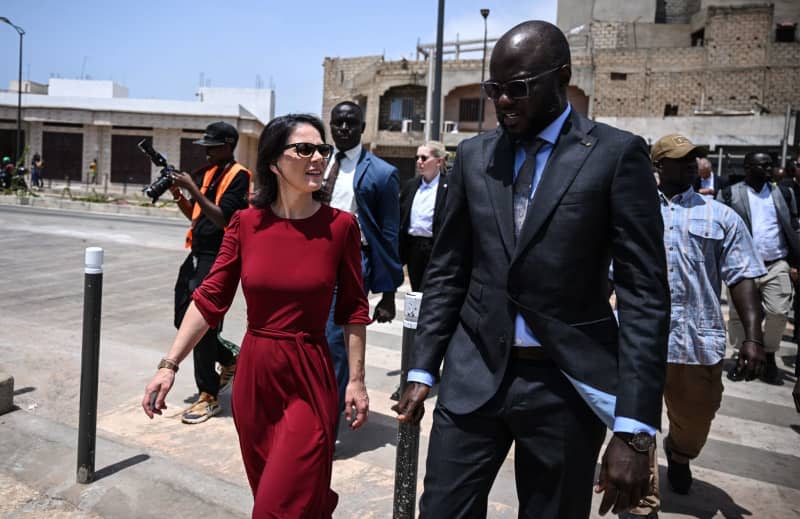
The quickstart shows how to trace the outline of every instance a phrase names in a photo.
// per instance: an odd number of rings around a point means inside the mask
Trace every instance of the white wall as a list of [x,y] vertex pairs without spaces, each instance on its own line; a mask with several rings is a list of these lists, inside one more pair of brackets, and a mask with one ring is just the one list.
[[238,104],[258,118],[263,124],[267,124],[274,116],[274,91],[269,89],[224,88],[208,87],[201,87],[198,92],[198,96],[201,102],[205,103],[220,104]]
[[59,96],[91,98],[128,98],[128,88],[110,81],[96,80],[85,80],[54,78],[50,78],[48,92],[48,96]]

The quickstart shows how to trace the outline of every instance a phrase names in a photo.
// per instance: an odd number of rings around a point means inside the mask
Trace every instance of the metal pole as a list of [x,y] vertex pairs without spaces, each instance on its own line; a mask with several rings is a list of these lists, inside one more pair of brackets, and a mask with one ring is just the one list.
[[[413,519],[416,515],[416,495],[419,449],[420,424],[399,423],[396,457],[394,496],[393,519]],[[402,395],[407,385],[407,377],[417,324],[422,293],[418,292],[410,292],[405,296],[401,362],[401,376],[399,394]]]
[[23,45],[23,36],[25,33],[24,29],[10,21],[7,17],[0,17],[0,22],[7,24],[17,31],[20,39],[19,48],[18,79],[18,83],[17,87],[18,93],[17,119],[16,142],[15,156],[14,159],[18,166],[22,165],[20,162],[22,152],[21,145],[21,105],[22,83],[22,67]]
[[19,45],[18,92],[17,120],[16,141],[16,152],[15,161],[19,162],[22,155],[21,140],[21,105],[22,83],[22,65],[23,39],[24,31],[18,28],[20,44]]
[[85,277],[81,377],[77,469],[77,482],[85,484],[94,481],[96,434],[96,425],[99,359],[101,309],[104,249],[97,247],[87,247],[85,251]]
[[485,95],[483,87],[483,83],[485,79],[485,65],[487,49],[487,35],[488,33],[487,20],[490,10],[482,8],[480,12],[484,21],[484,28],[483,51],[481,71],[480,104],[479,109],[478,131],[479,135],[482,131],[485,107]]
[[437,37],[435,54],[436,58],[434,81],[434,86],[432,108],[432,122],[431,139],[440,141],[441,123],[442,80],[443,39],[444,13],[445,0],[439,0],[438,5]]
[[791,104],[788,104],[786,109],[784,130],[782,142],[781,164],[780,168],[785,168],[786,164],[787,156],[787,151],[789,132],[792,109]]
[[716,174],[720,176],[723,176],[722,165],[723,167],[723,148],[719,147],[718,151],[717,168]]

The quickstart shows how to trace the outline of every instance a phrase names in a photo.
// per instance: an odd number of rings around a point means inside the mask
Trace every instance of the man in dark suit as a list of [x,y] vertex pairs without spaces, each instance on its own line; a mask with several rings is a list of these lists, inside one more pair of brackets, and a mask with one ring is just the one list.
[[[669,300],[663,234],[657,192],[646,145],[640,137],[585,119],[568,106],[566,90],[571,75],[569,45],[560,29],[544,21],[528,21],[513,28],[498,40],[490,58],[490,79],[483,85],[488,97],[493,100],[501,127],[461,143],[450,175],[442,228],[433,246],[406,389],[395,408],[402,422],[420,420],[434,374],[445,359],[438,399],[434,412],[423,495],[420,502],[421,518],[469,518],[486,516],[489,489],[513,441],[520,517],[555,518],[588,518],[595,465],[607,426],[615,430],[604,455],[596,492],[604,492],[599,513],[621,512],[637,504],[649,488],[648,460],[660,422],[669,318]],[[608,268],[613,257],[620,324],[618,329],[608,298]]]
[[[763,327],[764,349],[766,353],[766,364],[763,379],[770,384],[781,385],[783,378],[777,366],[775,355],[779,348],[789,313],[792,309],[793,283],[797,280],[800,263],[800,232],[796,202],[792,193],[787,187],[771,183],[772,159],[767,153],[747,153],[744,159],[745,180],[720,191],[716,199],[731,207],[744,220],[767,270],[767,274],[756,279],[765,317]],[[732,306],[728,326],[729,343],[738,350],[744,337],[741,321]],[[742,379],[733,369],[729,374],[729,378],[734,381]]]
[[720,176],[714,173],[712,167],[711,162],[705,157],[697,158],[698,174],[693,185],[694,190],[698,193],[712,198],[720,191],[729,185],[728,177]]
[[400,257],[403,264],[407,266],[410,284],[413,292],[422,290],[424,276],[430,257],[433,242],[440,224],[447,186],[445,171],[447,154],[442,142],[430,141],[418,148],[415,160],[416,168],[419,174],[405,183],[400,195],[401,220],[400,229]]
[[[396,311],[394,297],[396,288],[402,284],[403,276],[398,249],[400,212],[399,205],[399,179],[397,169],[362,147],[361,136],[365,128],[362,109],[353,102],[346,101],[336,105],[331,111],[330,126],[336,149],[335,158],[331,160],[325,173],[323,189],[326,193],[326,200],[331,206],[356,214],[362,235],[362,268],[366,293],[382,293],[382,297],[375,307],[373,319],[381,323],[391,321],[395,316]],[[350,374],[342,327],[334,322],[334,300],[326,328],[326,336],[331,351],[339,389],[340,412],[344,408],[345,396]]]

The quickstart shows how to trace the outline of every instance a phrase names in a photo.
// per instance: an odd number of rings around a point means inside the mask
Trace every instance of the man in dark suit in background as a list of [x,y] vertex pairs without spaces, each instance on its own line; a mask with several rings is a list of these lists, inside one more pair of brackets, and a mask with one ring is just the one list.
[[[361,136],[365,128],[362,109],[353,102],[346,101],[338,104],[331,110],[330,125],[336,153],[325,172],[323,188],[328,205],[356,214],[362,236],[362,269],[366,293],[382,293],[382,297],[375,307],[373,319],[381,323],[391,321],[395,316],[396,311],[394,299],[396,288],[402,284],[403,276],[398,249],[400,212],[399,205],[399,179],[397,169],[362,147]],[[347,352],[345,345],[343,328],[334,322],[334,300],[326,328],[326,336],[331,351],[339,389],[340,412],[344,409],[345,394],[350,374]]]
[[713,172],[711,161],[704,157],[697,158],[698,174],[694,182],[693,187],[696,192],[702,195],[713,198],[718,192],[729,185],[728,177],[720,176]]
[[[565,92],[571,76],[569,44],[560,29],[544,21],[529,21],[516,26],[500,38],[493,49],[485,92],[494,101],[500,128],[460,143],[450,176],[443,221],[429,264],[406,390],[395,408],[401,421],[417,421],[441,360],[444,364],[429,446],[425,484],[420,506],[421,518],[469,518],[486,516],[489,489],[511,445],[515,444],[515,465],[520,517],[553,518],[588,518],[595,465],[607,426],[615,431],[603,457],[597,492],[604,492],[599,513],[620,512],[636,505],[649,488],[648,459],[660,424],[669,318],[669,301],[663,234],[657,191],[645,143],[640,137],[588,120],[571,109]],[[620,324],[618,328],[608,300],[608,268],[613,257]]]
[[440,224],[447,186],[446,179],[446,165],[447,153],[443,143],[436,141],[430,141],[418,147],[415,159],[416,169],[419,174],[405,183],[400,195],[401,220],[400,229],[400,257],[403,264],[407,266],[410,285],[413,292],[422,290],[424,275],[428,265],[434,239]]

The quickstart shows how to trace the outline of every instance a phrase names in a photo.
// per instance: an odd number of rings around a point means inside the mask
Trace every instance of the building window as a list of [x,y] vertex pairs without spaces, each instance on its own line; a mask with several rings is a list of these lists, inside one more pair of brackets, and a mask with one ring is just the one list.
[[390,121],[400,121],[413,118],[414,110],[414,99],[409,97],[404,97],[400,98],[395,98],[391,100],[389,117]]
[[704,47],[704,29],[701,29],[691,34],[691,47]]
[[479,122],[480,98],[461,98],[459,106],[459,122]]
[[677,116],[678,114],[678,109],[679,107],[676,103],[675,105],[671,104],[665,104],[664,111],[664,117],[673,116]]
[[783,22],[776,25],[775,40],[777,42],[795,42],[795,37],[796,23]]
[[627,80],[627,73],[611,72],[610,75],[610,79],[613,81],[622,81]]

